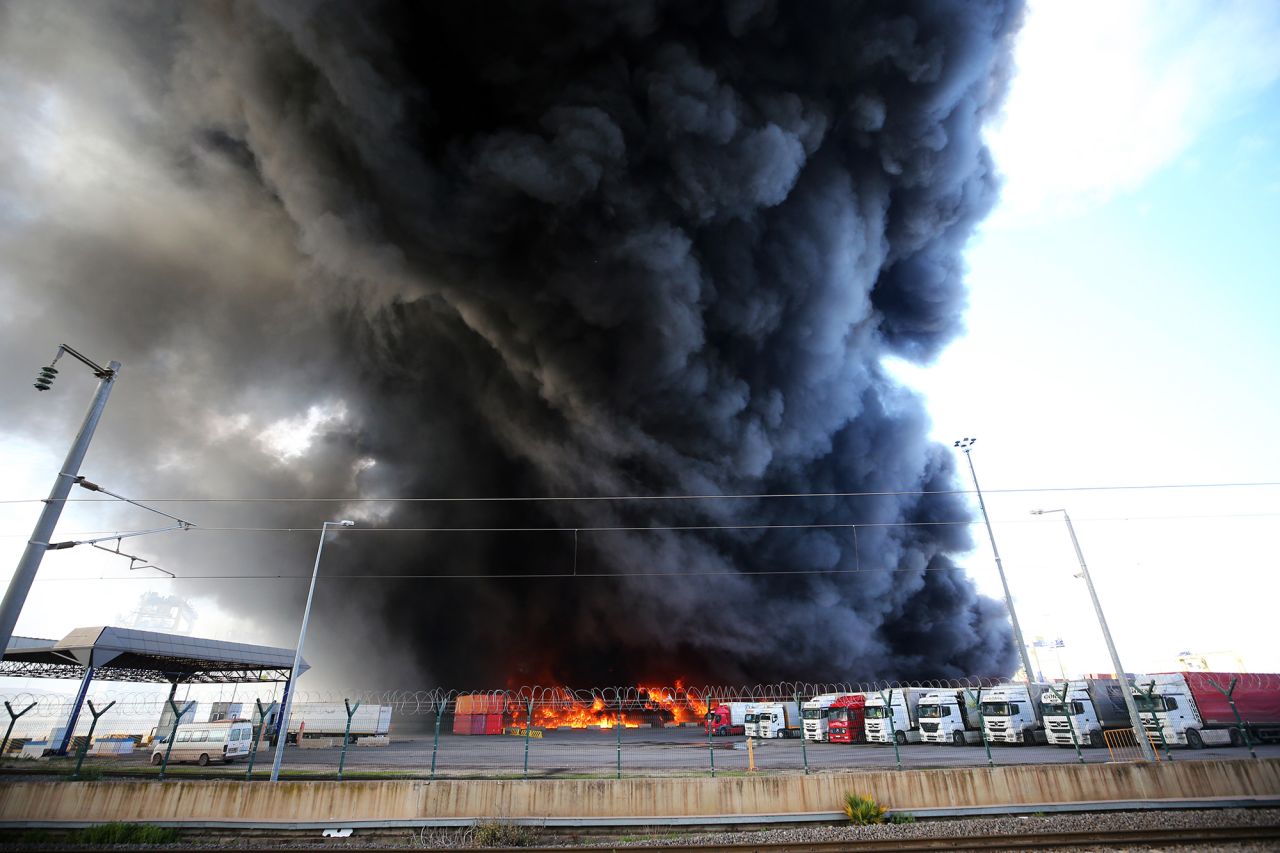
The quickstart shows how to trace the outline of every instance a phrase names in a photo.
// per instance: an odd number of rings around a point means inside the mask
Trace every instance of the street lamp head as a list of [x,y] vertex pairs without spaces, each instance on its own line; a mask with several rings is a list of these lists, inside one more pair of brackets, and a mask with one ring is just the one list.
[[954,442],[953,446],[962,450],[967,453],[969,452],[969,448],[974,444],[975,444],[977,439],[972,437],[965,437]]
[[354,527],[354,522],[350,520],[342,520],[337,523],[343,527]]

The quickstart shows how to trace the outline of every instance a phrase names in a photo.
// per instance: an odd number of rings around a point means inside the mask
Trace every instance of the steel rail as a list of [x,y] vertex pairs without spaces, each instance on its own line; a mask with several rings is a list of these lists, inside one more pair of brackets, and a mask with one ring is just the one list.
[[[1021,850],[1104,845],[1098,849],[1128,849],[1136,845],[1171,843],[1178,845],[1280,840],[1280,824],[1239,827],[1205,827],[1086,831],[1034,832],[974,835],[886,838],[849,838],[832,841],[662,844],[649,845],[629,843],[624,849],[670,853],[705,853],[711,849],[736,853],[824,853],[840,851],[887,851],[986,850],[990,849]],[[304,840],[293,833],[281,833],[278,845],[267,844],[259,834],[252,846],[236,846],[239,853],[277,853],[281,850],[333,850],[333,840],[317,844],[312,836]],[[613,853],[621,848],[616,843],[577,846],[528,846],[516,848],[492,847],[486,849],[496,853],[562,853],[567,849],[579,853]],[[207,846],[193,847],[167,846],[169,853],[202,853],[209,850],[207,842],[220,839],[243,839],[238,832],[215,832],[203,836]],[[385,846],[360,846],[363,851],[404,851],[404,844]],[[427,850],[446,850],[454,847],[416,847]],[[374,830],[381,836],[394,830]],[[56,841],[48,849],[62,849]]]

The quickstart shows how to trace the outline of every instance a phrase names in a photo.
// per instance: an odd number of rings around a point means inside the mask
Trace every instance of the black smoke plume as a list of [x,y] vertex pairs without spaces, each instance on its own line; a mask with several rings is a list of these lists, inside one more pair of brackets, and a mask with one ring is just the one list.
[[[927,362],[959,331],[964,303],[962,247],[995,199],[996,175],[979,133],[1001,100],[1020,3],[569,0],[558,2],[251,2],[66,4],[19,0],[0,11],[0,80],[13,121],[0,135],[9,168],[0,185],[0,281],[6,289],[5,361],[36,367],[61,338],[127,364],[100,443],[99,467],[137,495],[531,498],[875,492],[868,497],[573,501],[186,505],[206,526],[315,527],[321,519],[354,514],[365,528],[331,544],[315,625],[330,626],[319,648],[345,648],[348,682],[388,675],[456,686],[544,680],[596,685],[671,678],[740,681],[912,678],[1008,673],[1015,657],[1002,605],[980,596],[951,558],[970,547],[969,519],[949,450],[929,443],[922,404],[885,372],[886,356]],[[192,533],[159,548],[178,573],[304,573],[315,536]],[[235,602],[286,644],[305,585],[207,581],[181,587]],[[268,424],[312,411],[319,438],[299,457],[273,456],[258,438]],[[16,378],[4,393],[19,433],[46,429],[73,409],[35,409]],[[542,528],[541,532],[376,532],[381,528]]]

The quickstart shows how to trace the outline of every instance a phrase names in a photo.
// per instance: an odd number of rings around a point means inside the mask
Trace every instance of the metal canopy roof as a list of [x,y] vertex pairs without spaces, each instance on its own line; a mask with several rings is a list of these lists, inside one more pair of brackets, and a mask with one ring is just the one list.
[[[83,676],[87,667],[94,667],[94,678],[108,681],[186,683],[222,683],[288,680],[294,657],[294,650],[198,638],[125,628],[99,626],[75,629],[59,641],[13,637],[0,664],[0,676],[77,679]],[[309,668],[304,660],[299,669],[299,675]]]

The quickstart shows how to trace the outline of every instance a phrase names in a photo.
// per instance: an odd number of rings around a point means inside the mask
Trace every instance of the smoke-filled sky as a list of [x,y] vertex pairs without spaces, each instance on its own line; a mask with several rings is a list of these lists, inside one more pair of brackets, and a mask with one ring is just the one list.
[[[543,498],[876,492],[880,496],[793,499],[164,504],[203,527],[308,528],[341,516],[360,524],[327,545],[312,637],[319,671],[339,680],[472,686],[543,681],[596,684],[675,679],[746,681],[941,677],[1010,673],[1015,659],[1003,605],[979,594],[955,558],[971,548],[968,505],[950,450],[931,442],[921,398],[897,385],[882,360],[930,361],[964,328],[966,240],[997,199],[999,181],[979,131],[997,115],[1007,82],[1019,3],[579,2],[555,3],[8,3],[0,13],[0,156],[0,352],[11,369],[0,391],[8,443],[56,454],[92,387],[69,361],[53,391],[37,398],[28,381],[61,342],[126,365],[83,473],[112,489],[147,498]],[[180,576],[308,574],[316,535],[209,530],[129,542]],[[247,636],[289,645],[306,583],[220,577],[171,585],[178,593],[207,596],[241,620]],[[62,530],[150,526],[151,520],[77,505]],[[96,554],[94,570],[127,575],[123,561]],[[505,528],[506,532],[422,532],[440,528]],[[7,509],[21,530],[32,507]]]

